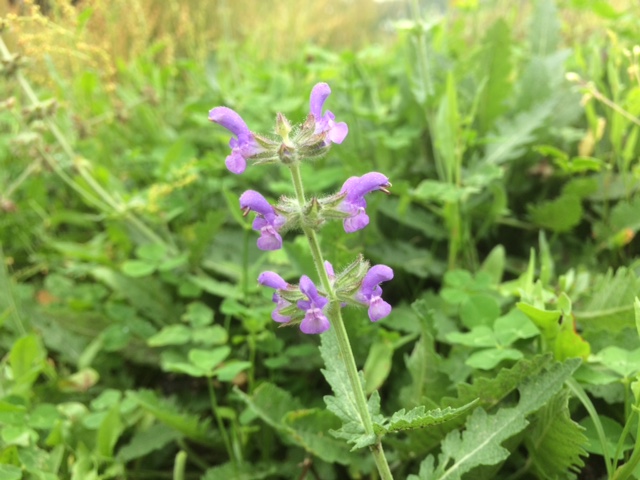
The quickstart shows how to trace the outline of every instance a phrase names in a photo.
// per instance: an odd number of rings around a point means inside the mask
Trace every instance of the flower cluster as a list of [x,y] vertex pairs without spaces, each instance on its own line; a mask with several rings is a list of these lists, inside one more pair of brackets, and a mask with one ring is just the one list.
[[[275,140],[252,132],[238,113],[228,107],[216,107],[209,112],[209,120],[222,126],[233,134],[229,144],[231,151],[225,161],[226,167],[234,174],[244,173],[248,162],[257,165],[278,162],[296,170],[302,161],[323,156],[333,144],[341,144],[349,133],[346,122],[336,122],[333,112],[322,109],[332,90],[326,83],[318,83],[312,90],[309,102],[309,115],[301,126],[294,129],[282,113],[277,115],[275,132],[281,139]],[[381,298],[381,284],[393,278],[393,270],[384,264],[369,268],[369,263],[360,258],[337,275],[328,261],[324,264],[330,283],[330,291],[320,291],[308,276],[302,275],[297,286],[290,284],[274,272],[263,272],[258,279],[260,284],[274,289],[273,300],[276,306],[272,314],[273,320],[280,323],[299,324],[302,332],[308,334],[319,334],[331,328],[326,311],[334,301],[342,306],[353,305],[367,306],[370,320],[375,322],[389,315],[392,306]],[[256,244],[260,250],[276,250],[282,247],[282,235],[284,231],[297,228],[316,230],[329,220],[342,220],[345,232],[350,233],[363,229],[370,223],[366,210],[366,195],[376,191],[387,193],[391,184],[386,176],[378,172],[370,172],[359,177],[355,176],[346,180],[338,193],[321,198],[312,198],[304,204],[299,199],[305,195],[299,195],[294,199],[282,197],[272,206],[259,191],[247,190],[240,197],[240,207],[245,215],[253,211],[256,215],[251,228],[260,234]]]
[[[280,323],[299,322],[300,330],[307,334],[317,334],[322,333],[330,328],[330,323],[326,315],[325,309],[329,303],[326,293],[320,293],[311,279],[304,274],[301,278],[298,286],[288,283],[276,273],[271,271],[267,271],[260,274],[257,281],[262,285],[275,289],[272,299],[276,306],[272,313],[272,319]],[[335,289],[336,299],[343,306],[351,304],[363,305],[368,307],[368,316],[372,322],[380,321],[391,313],[391,305],[381,299],[382,289],[379,284],[393,279],[393,272],[391,268],[385,265],[376,265],[368,269],[368,265],[359,258],[357,268],[348,267],[342,275],[337,277],[334,273],[333,267],[329,262],[325,262],[325,267]],[[354,282],[357,287],[353,288]],[[363,271],[367,272],[362,276]]]

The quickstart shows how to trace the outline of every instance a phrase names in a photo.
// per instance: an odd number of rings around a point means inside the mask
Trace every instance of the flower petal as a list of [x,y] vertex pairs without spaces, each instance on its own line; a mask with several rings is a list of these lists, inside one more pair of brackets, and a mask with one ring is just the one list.
[[288,284],[281,276],[274,272],[270,271],[266,271],[259,274],[258,281],[261,285],[276,289],[283,289],[287,288]]
[[373,297],[369,305],[368,314],[371,321],[374,322],[378,321],[383,318],[387,317],[390,313],[392,309],[391,305],[378,296],[379,297]]
[[258,248],[264,251],[268,251],[277,250],[282,247],[282,238],[278,232],[271,226],[267,226],[260,229],[261,236],[258,238],[257,243]]
[[244,157],[239,153],[233,150],[230,155],[225,158],[225,164],[228,170],[235,174],[240,174],[244,172],[246,168],[246,161]]
[[386,186],[390,185],[389,180],[386,176],[378,172],[370,172],[356,179],[356,181],[351,182],[347,191],[347,199],[353,199],[360,198],[367,194]]
[[240,197],[239,201],[241,209],[248,209],[256,212],[266,217],[269,215],[274,214],[274,209],[268,202],[259,192],[251,190],[246,190]]
[[374,289],[381,283],[392,279],[394,275],[391,268],[382,264],[371,267],[365,276],[362,283],[361,291],[365,296],[370,297],[374,294]]
[[250,134],[249,128],[239,114],[233,110],[227,107],[217,107],[209,111],[209,120],[222,126],[238,137],[242,137]]
[[320,121],[322,117],[322,109],[325,102],[328,97],[331,93],[331,90],[328,84],[324,83],[317,83],[313,88],[311,92],[310,99],[310,111],[315,118],[316,122]]
[[340,122],[338,123],[334,123],[331,127],[328,137],[330,141],[337,144],[341,144],[346,137],[349,130],[347,124],[344,122]]
[[366,213],[364,209],[360,209],[361,211],[351,217],[344,219],[343,223],[344,229],[346,233],[352,233],[362,229],[366,227],[369,223],[369,217]]
[[330,327],[330,323],[326,316],[323,314],[321,309],[317,308],[312,308],[307,311],[303,320],[300,325],[300,330],[306,334],[319,334],[327,331]]
[[323,308],[328,302],[328,300],[320,295],[319,294],[315,285],[311,279],[307,276],[303,275],[300,280],[299,287],[301,292],[308,298],[310,302],[310,306],[314,306],[317,308]]

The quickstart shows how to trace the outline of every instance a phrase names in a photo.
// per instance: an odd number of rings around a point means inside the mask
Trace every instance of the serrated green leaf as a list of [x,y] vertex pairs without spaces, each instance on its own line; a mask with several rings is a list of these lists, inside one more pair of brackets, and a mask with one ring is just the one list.
[[[520,401],[516,407],[502,409],[493,415],[489,415],[481,408],[475,409],[472,415],[467,419],[465,432],[451,431],[442,443],[442,452],[438,457],[438,466],[435,470],[431,468],[424,470],[429,473],[428,477],[422,476],[418,478],[433,480],[457,480],[477,466],[498,464],[509,456],[509,451],[500,444],[522,431],[528,424],[526,417],[539,409],[562,388],[564,381],[569,378],[580,362],[576,359],[561,363],[556,363],[548,370],[526,381],[520,388]],[[436,463],[432,460],[423,465],[432,465]],[[421,475],[424,471],[421,465]]]
[[141,407],[153,415],[161,422],[194,440],[203,443],[208,443],[208,432],[209,428],[208,421],[202,421],[194,415],[183,414],[177,411],[176,407],[163,400],[159,399],[154,392],[147,390],[142,390],[138,391],[127,391],[127,397],[133,400]]
[[583,328],[597,330],[608,330],[616,332],[628,327],[633,327],[635,323],[634,303],[635,299],[640,293],[640,281],[632,271],[625,268],[620,268],[614,274],[611,270],[597,279],[594,283],[588,296],[573,306],[573,313],[577,321]]
[[344,444],[326,435],[327,428],[339,427],[339,420],[329,412],[314,410],[302,409],[300,403],[286,391],[270,383],[265,383],[256,388],[251,397],[237,388],[233,390],[246,405],[257,415],[270,426],[306,450],[328,462],[348,463],[347,454],[344,448]]
[[455,408],[448,407],[444,409],[436,409],[428,410],[423,406],[417,407],[407,412],[404,408],[394,413],[391,418],[382,423],[374,423],[374,432],[379,435],[426,427],[446,422],[464,413],[476,405],[477,400],[473,401],[461,407]]
[[118,450],[116,457],[120,462],[128,462],[135,459],[140,458],[150,453],[163,447],[181,437],[179,432],[163,424],[155,424],[145,430],[136,432],[128,443]]
[[580,457],[588,455],[584,448],[588,441],[582,428],[571,419],[568,407],[569,394],[567,390],[561,392],[539,410],[534,418],[532,427],[524,438],[532,468],[538,478],[576,478],[576,474],[584,464]]

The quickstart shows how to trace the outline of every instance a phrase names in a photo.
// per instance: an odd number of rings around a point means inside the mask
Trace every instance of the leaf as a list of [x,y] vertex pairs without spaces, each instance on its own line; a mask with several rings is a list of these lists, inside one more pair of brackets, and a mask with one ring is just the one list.
[[245,480],[261,480],[270,479],[276,477],[282,473],[282,464],[252,462],[251,464],[245,463],[239,465],[235,462],[231,462],[207,469],[201,480],[218,480],[222,479]]
[[212,323],[214,319],[214,311],[202,302],[192,302],[187,307],[187,312],[183,314],[181,319],[190,323],[194,327],[204,327]]
[[573,472],[577,473],[584,463],[580,457],[588,455],[584,447],[589,441],[583,432],[583,428],[571,419],[568,407],[569,396],[568,389],[559,393],[537,413],[527,434],[524,438],[525,445],[529,453],[528,457],[533,470],[538,478],[577,478]]
[[522,112],[511,119],[502,118],[496,122],[497,131],[494,135],[488,138],[488,144],[485,155],[481,162],[484,163],[500,165],[521,156],[524,151],[524,147],[531,143],[534,139],[534,131],[543,126],[545,121],[551,114],[553,110],[555,102],[547,101],[538,104],[530,109]]
[[157,333],[147,340],[147,344],[152,347],[157,347],[171,345],[182,345],[188,343],[191,337],[191,331],[186,325],[175,324],[177,325],[170,325],[163,328]]
[[554,0],[540,0],[535,3],[535,8],[533,15],[529,32],[529,38],[531,45],[531,50],[534,55],[539,55],[544,56],[552,53],[557,49],[560,39],[560,23],[556,6]]
[[[354,444],[354,449],[372,445],[376,442],[375,434],[367,434],[358,410],[357,401],[343,362],[336,335],[335,329],[331,329],[321,336],[320,352],[326,367],[322,372],[334,393],[333,397],[328,395],[324,397],[328,410],[335,414],[343,423],[341,428],[330,433],[344,439],[349,443]],[[379,403],[377,409],[369,410],[373,421],[381,419],[379,412]],[[364,390],[364,377],[360,371],[358,378]],[[375,391],[371,399],[379,398]],[[377,405],[370,402],[369,407]]]
[[212,349],[190,349],[188,356],[189,360],[192,364],[206,372],[210,372],[230,355],[231,351],[231,348],[227,346],[222,346]]
[[391,371],[392,359],[394,352],[394,346],[389,338],[380,337],[371,345],[364,367],[364,376],[366,388],[365,393],[370,394],[382,385]]
[[124,430],[124,426],[121,420],[119,410],[121,405],[117,404],[112,407],[104,418],[99,427],[97,434],[96,453],[105,458],[113,458],[113,450],[118,439]]
[[478,118],[482,132],[486,132],[492,127],[494,122],[505,110],[505,104],[512,90],[512,82],[510,78],[512,67],[511,55],[512,49],[511,35],[508,24],[500,18],[487,31],[482,40],[481,51],[477,62],[481,69],[479,75],[482,80],[486,79],[486,83],[480,94],[478,109]]
[[207,444],[209,436],[208,434],[209,428],[208,421],[201,421],[194,415],[190,415],[179,413],[175,406],[171,405],[166,401],[158,398],[155,393],[149,390],[142,390],[138,391],[127,391],[127,397],[133,400],[145,410],[155,416],[158,420],[188,437],[201,443]]
[[493,325],[494,321],[500,316],[500,306],[494,297],[490,295],[480,294],[470,296],[460,305],[460,318],[463,324],[468,328],[484,325]]
[[163,424],[155,424],[145,430],[136,432],[128,443],[118,450],[116,457],[120,462],[128,462],[135,459],[143,457],[152,452],[160,449],[172,442],[181,437],[181,434],[175,430]]
[[337,462],[343,464],[348,464],[348,454],[345,450],[343,443],[326,435],[327,428],[338,427],[340,422],[329,412],[302,408],[299,401],[293,397],[286,391],[270,383],[264,383],[254,390],[252,397],[237,388],[233,390],[239,397],[253,412],[270,426],[293,442],[312,454],[330,463]]
[[376,434],[381,435],[419,428],[423,428],[434,425],[446,422],[464,413],[476,404],[478,400],[476,400],[458,408],[454,408],[448,407],[444,409],[436,409],[428,410],[423,406],[417,407],[407,412],[403,409],[394,413],[390,419],[386,420],[382,423],[374,423],[374,430]]
[[564,194],[553,200],[547,201],[534,205],[529,205],[527,208],[532,221],[541,227],[549,229],[555,232],[567,232],[579,224],[582,218],[583,210],[580,198],[574,195]]
[[490,283],[493,285],[500,283],[504,274],[505,264],[505,259],[506,255],[504,246],[498,245],[493,248],[480,267],[478,273],[483,273],[488,275],[490,279]]
[[573,313],[579,325],[586,329],[599,330],[608,330],[614,332],[620,331],[627,327],[635,327],[634,301],[640,293],[640,282],[632,270],[620,268],[615,273],[611,270],[598,278],[591,289],[590,294],[573,307]]
[[438,466],[435,468],[435,459],[431,455],[421,463],[419,476],[411,475],[407,480],[457,480],[477,466],[486,465],[495,465],[505,460],[509,455],[509,451],[501,446],[503,442],[524,430],[528,424],[526,417],[541,408],[562,388],[564,381],[568,379],[579,364],[580,360],[570,360],[563,363],[556,363],[548,370],[526,381],[520,388],[520,401],[516,407],[502,409],[492,415],[487,414],[483,408],[477,408],[467,420],[465,432],[451,431],[442,443],[442,452],[438,457]]
[[448,387],[450,382],[441,369],[442,358],[436,351],[435,340],[427,325],[433,324],[433,313],[425,300],[418,300],[411,305],[419,318],[422,333],[420,338],[416,343],[410,356],[405,356],[404,360],[407,370],[411,377],[411,382],[400,391],[401,404],[410,408],[424,404],[427,397],[434,402],[438,402]]
[[233,284],[216,280],[208,276],[202,274],[200,275],[188,275],[188,279],[195,285],[207,292],[222,298],[242,299],[242,293]]
[[524,357],[523,353],[519,350],[511,348],[497,348],[493,349],[486,349],[470,354],[465,363],[465,364],[476,369],[485,370],[490,370],[499,365],[502,361],[509,360],[518,360]]
[[17,395],[23,395],[27,393],[40,374],[44,367],[46,352],[39,337],[34,334],[30,334],[20,338],[14,342],[9,353],[8,359],[12,374],[14,384],[12,388],[12,392]]
[[214,374],[217,379],[222,382],[229,382],[234,380],[238,374],[245,370],[250,369],[252,365],[252,363],[248,361],[241,361],[233,360],[226,363],[222,366],[214,371]]
[[124,274],[130,277],[134,277],[134,278],[147,276],[153,273],[156,269],[156,265],[148,262],[144,260],[128,260],[123,263],[121,269]]

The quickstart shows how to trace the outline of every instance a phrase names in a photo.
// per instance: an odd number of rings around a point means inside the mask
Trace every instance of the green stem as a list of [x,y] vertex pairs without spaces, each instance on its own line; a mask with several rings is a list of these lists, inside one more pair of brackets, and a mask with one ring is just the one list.
[[[323,288],[330,301],[327,311],[327,315],[334,330],[336,336],[341,358],[345,367],[350,384],[355,397],[357,408],[366,434],[370,435],[374,434],[373,424],[369,411],[366,397],[364,393],[344,322],[341,315],[340,303],[332,286],[324,265],[324,261],[319,242],[315,230],[303,226],[303,231],[308,241],[315,266]],[[370,449],[382,480],[393,480],[393,478],[379,437],[377,441]],[[302,209],[306,203],[304,189],[298,164],[292,164],[290,169],[297,200]]]
[[212,412],[214,416],[224,442],[227,453],[231,462],[236,466],[236,461],[227,430],[222,419],[219,414],[217,401],[211,377],[207,377],[207,382],[211,405]]
[[598,413],[593,404],[584,390],[577,381],[570,377],[565,383],[581,402],[589,414],[594,424],[598,437],[600,441],[607,474],[607,478],[612,478],[613,468],[613,460],[610,455],[606,436]]

